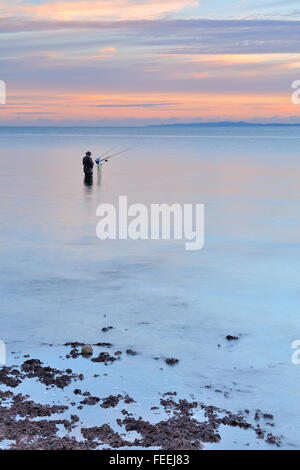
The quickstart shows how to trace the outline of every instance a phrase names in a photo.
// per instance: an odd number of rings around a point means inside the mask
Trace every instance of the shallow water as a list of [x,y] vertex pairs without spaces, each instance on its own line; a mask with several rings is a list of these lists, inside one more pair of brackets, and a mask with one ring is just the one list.
[[[116,348],[132,348],[141,354],[113,366],[107,380],[117,389],[124,390],[135,397],[145,409],[161,391],[177,390],[181,396],[193,395],[206,402],[235,411],[246,408],[254,411],[258,408],[274,414],[276,425],[271,431],[283,436],[283,448],[300,448],[300,428],[298,414],[298,393],[300,389],[300,366],[293,365],[291,343],[300,338],[299,311],[299,272],[300,128],[274,127],[230,128],[226,127],[186,128],[111,129],[0,128],[1,156],[1,244],[0,289],[1,339],[7,343],[7,363],[13,361],[12,350],[43,356],[48,352],[44,343],[55,344],[49,358],[68,340],[96,343],[102,339],[113,342]],[[116,202],[119,195],[128,195],[128,203],[205,203],[205,247],[198,252],[185,251],[183,241],[100,241],[96,236],[96,207],[103,202]],[[115,152],[135,145],[140,146],[104,164],[102,184],[84,185],[80,160],[87,149],[95,154],[113,148]],[[178,357],[180,364],[171,368],[152,359],[156,357]],[[235,444],[226,434],[221,448],[240,447],[244,445],[237,435]],[[226,342],[226,334],[240,335],[239,342]],[[101,328],[108,325],[115,327],[104,335]]]

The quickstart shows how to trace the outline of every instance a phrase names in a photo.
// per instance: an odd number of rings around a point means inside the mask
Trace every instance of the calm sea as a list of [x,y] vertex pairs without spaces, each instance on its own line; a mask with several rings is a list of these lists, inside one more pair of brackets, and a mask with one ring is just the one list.
[[[300,242],[300,127],[261,127],[67,128],[0,128],[1,160],[0,186],[1,216],[0,312],[1,324],[0,338],[7,343],[9,361],[12,350],[47,355],[45,342],[58,347],[69,340],[93,343],[99,341],[102,326],[115,326],[106,338],[118,347],[131,348],[139,352],[139,356],[113,369],[119,373],[111,379],[113,385],[139,397],[141,403],[150,403],[158,392],[173,390],[186,397],[193,395],[208,403],[236,410],[247,408],[253,411],[259,409],[275,414],[276,427],[272,431],[283,436],[284,447],[300,447],[299,399],[300,389],[300,367],[291,362],[292,342],[300,338],[300,288],[299,284]],[[96,208],[102,202],[115,203],[120,195],[128,195],[128,203],[203,203],[205,207],[205,247],[199,252],[187,252],[182,241],[99,241],[96,235]],[[81,161],[87,149],[97,156],[106,151],[117,152],[132,146],[136,148],[113,159],[103,166],[102,183],[98,184],[96,177],[92,186],[84,185]],[[152,358],[177,357],[181,362],[174,368],[163,367]],[[234,444],[225,436],[221,445],[243,448],[243,438]],[[241,336],[238,342],[226,342],[226,334]]]

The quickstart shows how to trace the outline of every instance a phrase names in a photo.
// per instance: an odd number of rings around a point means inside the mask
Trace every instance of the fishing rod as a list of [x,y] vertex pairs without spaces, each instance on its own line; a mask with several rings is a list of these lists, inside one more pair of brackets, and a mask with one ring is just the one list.
[[132,147],[131,147],[116,153],[108,156],[109,157],[104,157],[103,161],[102,159],[101,162],[101,163],[105,163],[106,162],[111,158],[116,157],[114,156],[120,155],[131,150],[140,146],[141,145],[137,145]]
[[115,147],[112,147],[111,149],[107,151],[103,154],[102,154],[100,158],[98,156],[95,161],[95,162],[97,166],[98,170],[103,158],[104,157],[110,153]]
[[115,147],[112,148],[104,153],[104,154],[101,155],[101,158],[105,157],[107,155],[113,150],[114,150]]

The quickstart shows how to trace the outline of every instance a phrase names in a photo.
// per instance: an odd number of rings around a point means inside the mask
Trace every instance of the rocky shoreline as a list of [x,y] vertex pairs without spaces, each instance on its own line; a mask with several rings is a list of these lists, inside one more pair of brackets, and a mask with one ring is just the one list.
[[[157,405],[151,407],[151,410],[162,410],[166,417],[154,423],[143,417],[131,412],[130,406],[135,403],[135,398],[126,393],[112,393],[107,396],[96,396],[84,388],[84,373],[76,373],[70,368],[62,369],[54,368],[36,358],[29,358],[27,353],[26,360],[18,366],[5,366],[0,369],[0,449],[60,450],[124,449],[134,448],[147,449],[152,448],[172,450],[195,450],[203,449],[207,443],[218,443],[221,439],[220,426],[226,426],[254,432],[257,439],[263,440],[271,446],[280,446],[280,438],[270,431],[274,426],[274,415],[256,410],[253,415],[246,409],[237,413],[193,400],[178,398],[176,391],[162,393]],[[65,360],[75,360],[82,355],[95,365],[95,378],[100,377],[99,367],[112,366],[117,361],[121,361],[122,355],[138,356],[137,352],[130,349],[112,351],[113,347],[112,343],[97,343],[92,345],[76,342],[64,344],[66,351]],[[68,390],[69,400],[62,404],[43,404],[33,401],[30,396],[15,392],[24,383],[32,380],[48,390]],[[117,409],[118,415],[114,422],[102,422],[96,426],[86,427],[78,413],[90,407],[105,409]],[[170,367],[176,367],[178,358],[165,358],[165,363]],[[134,431],[134,437],[129,435]]]

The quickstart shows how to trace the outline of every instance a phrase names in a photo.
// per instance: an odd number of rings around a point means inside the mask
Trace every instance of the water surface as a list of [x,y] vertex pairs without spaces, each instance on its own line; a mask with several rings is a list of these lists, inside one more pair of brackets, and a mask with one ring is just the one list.
[[[162,128],[0,128],[1,156],[0,196],[1,202],[1,240],[0,293],[1,339],[7,343],[8,352],[19,350],[45,354],[42,343],[52,343],[58,347],[69,340],[97,343],[103,326],[111,325],[115,327],[105,338],[121,348],[131,347],[141,353],[138,358],[116,366],[110,377],[115,386],[139,397],[141,405],[150,403],[160,391],[176,390],[185,397],[191,395],[234,411],[246,408],[253,410],[258,408],[275,414],[276,427],[272,431],[283,436],[284,447],[300,447],[299,405],[300,367],[291,363],[291,342],[300,338],[299,311],[299,276],[300,130],[296,127],[252,127]],[[198,252],[187,252],[182,241],[99,241],[96,236],[96,207],[103,202],[116,203],[120,195],[127,195],[129,203],[205,203],[205,248]],[[140,146],[112,160],[104,166],[102,184],[84,185],[81,163],[83,154],[90,149],[95,156],[110,149],[115,152],[136,145]],[[178,366],[169,368],[153,360],[154,355],[161,358],[173,356],[181,360]],[[229,343],[224,339],[227,334],[240,336],[239,342]],[[224,438],[222,446],[232,447]]]

